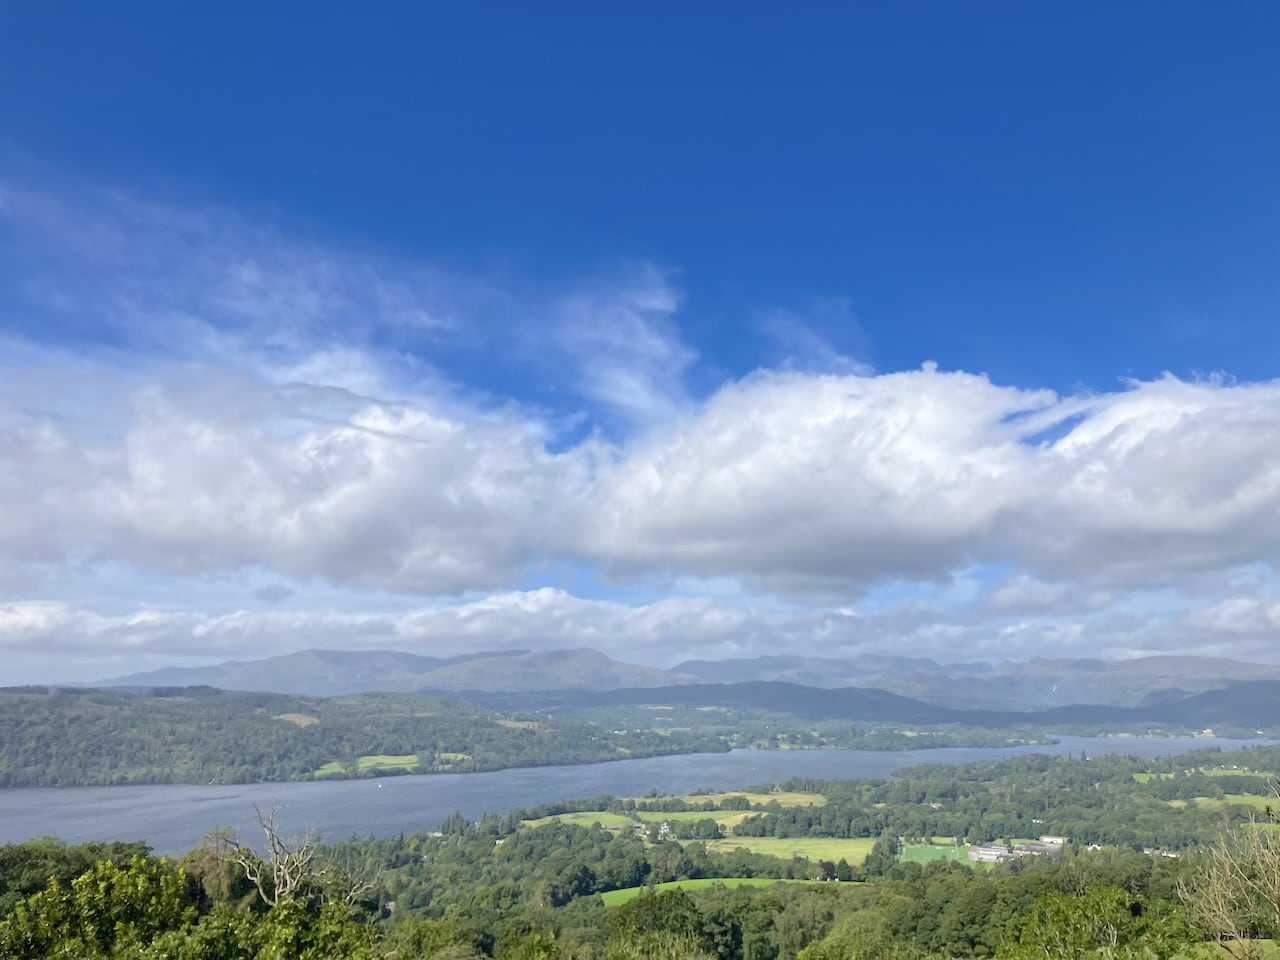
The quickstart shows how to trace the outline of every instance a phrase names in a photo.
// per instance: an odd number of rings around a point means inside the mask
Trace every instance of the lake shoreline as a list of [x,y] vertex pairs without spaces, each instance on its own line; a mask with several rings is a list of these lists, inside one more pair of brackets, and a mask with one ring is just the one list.
[[1099,738],[1063,736],[1055,746],[1031,745],[1003,748],[942,748],[902,751],[811,750],[781,751],[737,750],[726,753],[683,754],[585,764],[510,768],[493,772],[396,776],[390,778],[221,785],[162,784],[91,787],[29,787],[0,789],[0,844],[53,835],[74,842],[144,839],[159,853],[183,853],[216,827],[240,829],[250,841],[258,831],[253,807],[279,804],[286,829],[314,829],[331,841],[353,836],[386,836],[435,830],[450,814],[461,813],[471,819],[567,799],[599,796],[684,795],[703,789],[732,790],[799,777],[836,780],[889,778],[902,767],[931,763],[955,764],[1032,754],[1069,755],[1130,754],[1153,758],[1219,747],[1225,753],[1274,741],[1194,738]]
[[1263,738],[1246,740],[1200,735],[1172,736],[1120,733],[1104,733],[1092,736],[1058,735],[1041,740],[1016,740],[1003,745],[866,747],[794,746],[777,748],[751,747],[642,755],[638,757],[612,757],[581,763],[534,763],[464,771],[434,770],[413,771],[391,768],[359,775],[311,777],[300,777],[288,780],[199,781],[195,780],[161,780],[126,783],[101,783],[0,786],[0,794],[24,790],[128,789],[138,787],[193,787],[206,786],[239,787],[361,782],[425,778],[486,775],[510,771],[605,766],[612,764],[677,757],[701,757],[745,753],[762,754],[844,752],[883,754],[926,754],[942,750],[989,750],[1055,748],[1067,739],[1128,743],[1149,741],[1172,742],[1193,742],[1198,745],[1187,750],[1211,749],[1218,744],[1231,744],[1230,749],[1238,749],[1237,744],[1264,745],[1275,742]]

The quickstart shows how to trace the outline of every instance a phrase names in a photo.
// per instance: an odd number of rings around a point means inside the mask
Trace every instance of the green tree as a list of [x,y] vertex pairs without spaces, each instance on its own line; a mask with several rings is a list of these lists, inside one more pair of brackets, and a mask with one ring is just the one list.
[[716,960],[715,955],[709,952],[699,938],[663,932],[654,932],[622,938],[610,938],[606,953],[606,960]]
[[610,914],[608,922],[611,945],[627,943],[642,944],[654,944],[656,936],[664,942],[696,944],[699,949],[706,949],[702,916],[692,897],[683,890],[677,889],[658,893],[646,893],[619,907]]
[[884,876],[889,874],[897,864],[899,855],[901,851],[901,844],[896,834],[889,830],[885,830],[874,844],[863,865],[863,873],[867,876]]
[[1055,893],[1039,898],[1034,902],[1017,941],[1003,944],[998,955],[1003,960],[1084,960],[1091,957],[1106,960],[1125,960],[1142,957],[1163,960],[1184,951],[1191,941],[1190,931],[1178,909],[1170,905],[1151,907],[1140,898],[1116,887],[1092,887],[1082,895]]
[[195,924],[198,890],[185,874],[168,861],[135,856],[125,868],[106,860],[66,885],[55,877],[45,890],[17,906],[11,915],[0,923],[0,957],[40,958],[53,955],[91,959],[110,957],[125,948],[146,946],[166,932]]

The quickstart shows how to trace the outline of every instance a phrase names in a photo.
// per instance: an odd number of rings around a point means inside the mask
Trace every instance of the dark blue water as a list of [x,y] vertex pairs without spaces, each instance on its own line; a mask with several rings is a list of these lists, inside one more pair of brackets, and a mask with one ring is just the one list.
[[246,840],[255,839],[254,805],[280,804],[280,824],[290,834],[312,827],[328,840],[370,835],[382,836],[433,830],[450,814],[458,811],[471,818],[564,799],[599,795],[640,796],[653,789],[665,794],[684,794],[704,787],[726,790],[802,777],[847,779],[887,777],[900,767],[922,763],[959,763],[1031,753],[1099,755],[1117,753],[1148,757],[1169,756],[1214,746],[1230,751],[1265,742],[1186,738],[1146,739],[1064,737],[1057,745],[1002,748],[953,748],[890,752],[843,750],[801,751],[736,751],[725,754],[671,756],[587,765],[515,769],[490,773],[391,777],[380,781],[368,780],[240,785],[180,785],[0,790],[0,844],[49,835],[80,843],[92,840],[146,840],[160,853],[184,853],[215,827],[231,826],[244,830]]

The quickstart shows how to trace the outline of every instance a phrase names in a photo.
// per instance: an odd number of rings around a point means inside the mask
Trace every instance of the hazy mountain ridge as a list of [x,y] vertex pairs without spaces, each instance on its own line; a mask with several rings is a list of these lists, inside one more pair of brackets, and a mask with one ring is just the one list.
[[1039,658],[1024,662],[942,664],[926,658],[865,655],[844,659],[783,655],[719,661],[691,660],[667,670],[622,662],[590,648],[543,651],[487,651],[444,658],[391,651],[311,650],[253,661],[233,661],[215,666],[165,669],[102,681],[111,686],[210,686],[224,689],[325,696],[364,692],[528,692],[566,689],[604,691],[704,684],[784,683],[819,690],[859,689],[879,691],[937,707],[960,711],[1031,712],[1086,704],[1122,708],[1176,704],[1194,695],[1231,688],[1243,682],[1280,680],[1280,667],[1215,658],[1175,656],[1116,661]]
[[441,659],[395,651],[349,651],[311,650],[253,661],[230,661],[216,666],[167,668],[100,681],[97,686],[128,687],[208,686],[231,690],[326,696],[370,692],[413,692],[426,689],[444,692],[465,690],[514,691],[585,688],[600,690],[628,687],[647,687],[692,681],[673,672],[621,662],[595,650],[585,648],[547,651],[487,651]]
[[1276,731],[1280,726],[1276,705],[1280,700],[1280,680],[1239,682],[1226,689],[1203,692],[1167,702],[1131,707],[1085,703],[1034,711],[1006,711],[941,707],[881,690],[858,688],[821,689],[782,681],[750,681],[728,684],[701,684],[673,687],[600,691],[573,690],[515,693],[463,694],[470,703],[490,709],[519,712],[535,710],[553,712],[558,708],[625,706],[746,707],[770,711],[808,721],[839,720],[925,724],[959,724],[996,729],[1023,726],[1044,728],[1084,725],[1120,727],[1148,724],[1199,730],[1220,726]]
[[939,723],[966,722],[968,715],[965,711],[936,706],[881,690],[857,688],[822,689],[783,681],[746,681],[727,684],[694,684],[656,688],[622,689],[607,691],[563,690],[515,694],[470,692],[462,695],[470,702],[491,709],[508,709],[513,711],[552,710],[557,707],[664,705],[691,707],[721,706],[750,708],[785,714],[805,720],[842,719],[884,720],[906,723]]
[[1158,656],[1122,661],[1038,658],[1023,662],[941,664],[925,658],[864,655],[846,659],[792,656],[772,656],[726,661],[687,661],[674,668],[708,682],[781,681],[828,689],[847,687],[877,688],[937,705],[960,709],[1037,710],[1083,703],[1125,707],[1223,688],[1236,682],[1280,679],[1280,667],[1215,658],[1183,656]]

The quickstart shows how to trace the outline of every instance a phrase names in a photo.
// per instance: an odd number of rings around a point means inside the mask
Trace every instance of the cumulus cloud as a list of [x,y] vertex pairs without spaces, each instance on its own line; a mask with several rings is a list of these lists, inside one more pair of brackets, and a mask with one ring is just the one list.
[[[733,652],[760,643],[837,649],[889,639],[915,650],[1090,649],[1156,650],[1161,642],[1132,599],[1161,591],[1198,599],[1195,616],[1158,618],[1183,649],[1218,641],[1248,644],[1276,629],[1275,608],[1232,587],[1232,570],[1272,576],[1280,541],[1280,384],[1161,378],[1080,396],[994,383],[981,374],[923,368],[883,373],[833,360],[825,341],[788,326],[790,339],[823,361],[729,378],[705,395],[687,387],[698,356],[679,335],[679,296],[661,269],[642,267],[525,303],[501,287],[407,261],[304,242],[222,211],[184,210],[117,197],[87,206],[7,186],[0,193],[11,261],[0,276],[9,333],[0,343],[0,582],[36,595],[51,568],[90,578],[105,564],[173,583],[258,571],[266,578],[468,602],[397,617],[322,618],[335,642],[435,637],[437,628],[485,645],[534,630],[545,644],[606,646],[615,636],[646,650],[695,640],[701,651]],[[241,615],[151,613],[128,622],[98,619],[70,603],[10,608],[10,636],[80,637],[127,647],[204,631],[228,638],[273,629],[280,638],[327,629],[284,609]],[[559,375],[576,400],[558,411],[444,376],[435,358],[514,305],[530,317],[523,337],[543,351],[530,368]],[[840,613],[888,582],[946,585],[968,570],[1006,570],[964,616],[903,606],[888,619]],[[520,591],[567,563],[639,591],[652,603],[608,607],[555,592]],[[667,596],[676,584],[713,583],[743,604]],[[586,419],[585,439],[566,441],[555,425],[567,414]]]
[[813,376],[796,373],[762,373],[722,388],[696,412],[634,442],[601,472],[590,540],[603,562],[623,571],[655,567],[701,575],[737,574],[769,589],[849,595],[880,579],[938,579],[954,568],[992,557],[1000,516],[1016,486],[1007,479],[1024,456],[1005,418],[1051,405],[1052,395],[994,387],[983,377],[922,371],[881,376]]
[[1280,601],[1266,600],[1256,597],[1231,597],[1189,617],[1188,624],[1213,635],[1237,638],[1254,638],[1269,641],[1280,632]]
[[113,438],[86,437],[54,419],[0,414],[0,460],[7,466],[1,486],[0,536],[10,556],[44,562],[99,558],[178,575],[204,574],[258,566],[290,576],[432,594],[498,586],[517,576],[541,544],[554,555],[575,503],[575,462],[546,453],[543,435],[527,424],[496,419],[459,422],[417,407],[378,403],[313,387],[284,387],[192,369],[183,384],[148,385],[133,392],[130,416]]
[[985,596],[985,607],[993,613],[1012,615],[1021,614],[1048,614],[1082,612],[1099,609],[1114,600],[1114,595],[1104,591],[1088,590],[1077,583],[1064,581],[1047,582],[1025,574],[1019,574],[1008,578],[992,587]]
[[[765,373],[725,386],[694,413],[631,444],[601,472],[591,538],[602,562],[623,570],[658,568],[708,575],[734,573],[766,589],[823,595],[855,594],[870,583],[889,578],[936,580],[969,564],[1009,563],[1048,582],[1066,579],[1101,587],[1147,587],[1238,564],[1275,562],[1280,532],[1280,383],[1233,384],[1165,379],[1127,385],[1113,393],[1075,398],[993,385],[986,377],[924,369],[916,372],[844,377]],[[1048,426],[1071,424],[1055,441],[1038,442]]]
[[[980,376],[932,371],[869,376],[762,374],[727,385],[695,409],[616,447],[595,439],[552,453],[542,424],[517,416],[440,411],[422,403],[379,401],[319,386],[274,384],[222,369],[186,368],[182,379],[129,384],[121,419],[105,434],[39,411],[39,397],[13,398],[0,413],[0,541],[10,562],[124,561],[145,569],[192,575],[257,566],[286,575],[431,595],[515,585],[541,563],[570,560],[599,566],[615,577],[634,580],[679,576],[735,578],[751,589],[818,600],[852,598],[888,579],[939,581],[972,565],[1007,563],[1044,583],[1080,582],[1093,590],[1153,587],[1204,571],[1274,561],[1280,526],[1280,386],[1189,383],[1168,378],[1079,402],[995,385]],[[1077,425],[1051,444],[1027,442],[1065,408],[1077,412]]]

